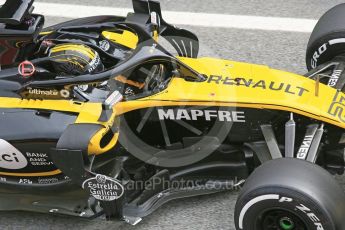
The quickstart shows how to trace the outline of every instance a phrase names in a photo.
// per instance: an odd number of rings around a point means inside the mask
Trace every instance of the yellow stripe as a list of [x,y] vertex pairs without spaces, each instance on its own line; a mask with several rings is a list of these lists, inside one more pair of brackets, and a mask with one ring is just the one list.
[[89,48],[82,45],[68,44],[64,45],[58,45],[51,49],[51,51],[52,53],[61,51],[70,50],[76,51],[80,52],[84,54],[91,59],[95,58],[95,53]]
[[78,67],[83,68],[85,67],[80,64],[80,63],[73,59],[56,59],[57,62],[67,62],[72,64],[75,65],[80,66]]
[[95,56],[95,55],[88,52],[89,51],[79,49],[75,47],[63,47],[65,48],[57,47],[59,48],[54,48],[51,50],[51,54],[52,54],[64,51],[73,51],[82,53],[92,60]]
[[44,32],[40,32],[39,35],[47,35],[53,33],[55,31],[48,31]]
[[[72,54],[68,54],[68,56],[73,56],[81,59],[86,65],[90,63],[85,59],[82,57]],[[67,55],[63,54],[58,55],[60,54],[56,54],[52,56],[49,57],[53,58],[66,57],[66,56]],[[64,59],[66,61],[66,62],[70,62],[72,60]],[[59,59],[59,60],[63,60],[63,59]]]
[[0,175],[9,176],[27,177],[31,177],[46,176],[51,176],[60,174],[62,172],[59,170],[55,170],[53,171],[48,172],[32,173],[12,173],[4,172],[0,172]]
[[157,42],[158,42],[159,36],[159,34],[157,30],[156,29],[153,33],[153,39]]

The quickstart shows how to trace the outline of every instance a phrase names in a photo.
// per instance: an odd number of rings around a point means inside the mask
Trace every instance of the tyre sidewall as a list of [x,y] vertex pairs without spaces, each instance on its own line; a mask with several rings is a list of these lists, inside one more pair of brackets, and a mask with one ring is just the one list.
[[[340,32],[335,32],[322,37],[308,47],[308,49],[306,57],[306,61],[308,70],[311,70],[324,63],[330,61],[337,56],[345,53],[345,31],[338,31]],[[341,43],[338,43],[334,44],[335,40],[336,41]]]
[[[258,189],[253,192],[241,195],[238,200],[236,205],[235,216],[239,217],[246,204],[247,204],[257,198],[261,200],[250,206],[245,212],[243,219],[243,230],[266,230],[255,227],[256,221],[259,216],[270,210],[279,209],[287,210],[297,216],[302,220],[303,220],[308,230],[334,230],[335,228],[327,211],[323,208],[322,204],[319,204],[313,200],[307,195],[296,191],[285,188],[274,187],[264,188]],[[239,229],[239,218],[235,220],[236,224],[236,228]],[[276,198],[264,199],[265,194]]]

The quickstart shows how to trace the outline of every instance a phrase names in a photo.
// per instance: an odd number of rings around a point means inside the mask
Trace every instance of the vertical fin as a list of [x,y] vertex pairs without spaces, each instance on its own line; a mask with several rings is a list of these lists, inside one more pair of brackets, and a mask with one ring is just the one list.
[[282,155],[279,148],[277,141],[275,137],[274,132],[272,128],[272,125],[261,125],[261,129],[263,134],[269,150],[272,157],[272,159],[282,158]]
[[317,156],[321,141],[324,131],[324,124],[321,124],[321,125],[317,130],[314,137],[309,150],[308,155],[306,160],[311,162],[314,163],[316,162]]
[[312,125],[308,125],[307,128],[305,136],[299,149],[297,153],[297,158],[300,159],[305,160],[307,156],[311,146],[311,144],[315,136],[316,132],[318,128],[318,125],[316,124],[310,124]]
[[285,157],[293,158],[294,156],[295,140],[296,124],[293,117],[293,113],[290,114],[290,119],[285,125]]

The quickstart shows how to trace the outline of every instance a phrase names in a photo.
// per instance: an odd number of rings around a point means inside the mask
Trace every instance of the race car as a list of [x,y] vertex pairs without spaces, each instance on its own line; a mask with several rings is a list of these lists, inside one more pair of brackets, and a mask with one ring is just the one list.
[[87,218],[103,217],[109,220],[123,220],[133,225],[165,203],[175,199],[237,189],[241,189],[234,215],[237,229],[254,230],[344,230],[345,198],[343,190],[331,174],[344,174],[345,160],[345,96],[344,92],[345,78],[345,26],[345,4],[339,5],[329,11],[320,19],[311,36],[307,49],[307,65],[309,72],[304,76],[272,69],[265,66],[198,56],[199,50],[198,37],[190,31],[173,26],[164,21],[159,2],[151,0],[133,0],[133,12],[124,17],[116,16],[97,16],[77,19],[44,28],[44,15],[33,14],[33,0],[7,0],[0,10],[0,210],[21,210],[77,216]]

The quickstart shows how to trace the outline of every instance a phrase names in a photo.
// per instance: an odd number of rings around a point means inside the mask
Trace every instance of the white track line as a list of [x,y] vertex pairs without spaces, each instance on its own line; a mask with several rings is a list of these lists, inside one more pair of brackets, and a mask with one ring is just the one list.
[[[312,19],[288,18],[238,15],[215,14],[207,13],[175,12],[177,11],[163,11],[163,16],[166,21],[172,24],[197,26],[206,27],[236,28],[243,29],[251,29],[275,31],[306,32],[311,32],[317,21]],[[49,16],[60,17],[75,18],[98,15],[116,15],[125,16],[128,12],[132,12],[134,10],[127,8],[120,8],[93,6],[77,5],[65,4],[51,3],[35,2],[35,12]]]

